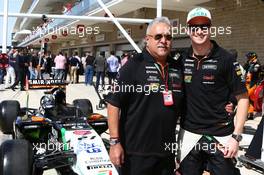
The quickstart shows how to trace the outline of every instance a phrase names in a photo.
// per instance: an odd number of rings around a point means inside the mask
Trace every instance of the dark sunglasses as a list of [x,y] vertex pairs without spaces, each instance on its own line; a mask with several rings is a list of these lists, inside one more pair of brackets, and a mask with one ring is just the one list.
[[158,40],[162,39],[163,36],[166,40],[171,41],[172,39],[172,35],[168,34],[167,35],[159,34],[155,34],[157,35],[152,36],[154,35],[147,35],[154,38],[154,40]]
[[208,24],[204,24],[200,25],[191,25],[187,27],[193,32],[196,32],[200,29],[203,31],[207,30],[212,26]]

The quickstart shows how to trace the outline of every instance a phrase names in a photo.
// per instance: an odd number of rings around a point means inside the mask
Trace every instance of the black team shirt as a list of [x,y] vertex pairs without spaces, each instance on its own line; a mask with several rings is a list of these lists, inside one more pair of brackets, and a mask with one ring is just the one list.
[[190,48],[187,54],[183,54],[183,59],[184,82],[186,99],[185,97],[186,105],[185,114],[181,119],[181,127],[188,131],[195,133],[216,136],[225,136],[231,134],[234,129],[233,118],[229,116],[225,109],[226,105],[229,101],[231,94],[235,96],[247,92],[245,85],[241,80],[241,73],[239,64],[231,54],[222,48],[218,46],[216,42],[212,41],[213,47],[208,57],[200,60],[192,57],[192,48]]
[[[180,61],[173,60],[172,58],[168,58],[168,65],[165,69],[165,77],[168,77],[168,89],[172,91],[174,104],[171,106],[165,106],[163,102],[163,96],[162,92],[165,88],[165,82],[160,73],[161,69],[152,56],[148,52],[146,49],[140,54],[136,55],[127,62],[121,69],[118,76],[118,82],[115,86],[115,90],[120,92],[115,92],[106,100],[111,104],[121,109],[120,124],[120,129],[119,129],[122,145],[127,154],[140,155],[144,155],[165,156],[172,152],[165,147],[167,145],[175,143],[175,131],[177,120],[179,116],[181,107],[183,94],[182,89],[182,75]],[[134,87],[133,91],[127,87]]]

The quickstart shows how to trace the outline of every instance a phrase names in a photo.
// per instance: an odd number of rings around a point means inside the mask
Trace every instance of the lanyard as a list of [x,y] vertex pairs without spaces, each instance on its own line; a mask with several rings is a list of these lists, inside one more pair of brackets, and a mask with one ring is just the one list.
[[[167,65],[163,68],[166,70],[162,71],[161,71],[158,64],[156,63],[154,63],[155,66],[158,70],[161,76],[163,83],[164,81],[165,86],[165,90],[168,91],[168,69],[165,68],[169,65]],[[164,71],[164,75],[163,73]]]

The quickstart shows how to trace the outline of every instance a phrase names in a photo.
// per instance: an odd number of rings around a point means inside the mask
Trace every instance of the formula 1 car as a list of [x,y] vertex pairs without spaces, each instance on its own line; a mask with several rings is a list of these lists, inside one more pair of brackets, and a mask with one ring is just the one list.
[[247,168],[251,169],[252,168],[257,171],[261,171],[262,174],[264,171],[264,121],[264,80],[262,80],[255,89],[250,98],[253,102],[253,104],[255,112],[261,112],[262,114],[262,118],[258,126],[256,131],[254,131],[254,136],[246,151],[245,155],[242,155],[238,158],[241,163]]
[[75,99],[72,104],[66,104],[66,96],[62,89],[58,88],[48,92],[40,99],[40,109],[20,108],[19,101],[2,101],[0,105],[0,125],[1,131],[5,134],[13,134],[13,139],[2,142],[0,152],[0,175],[42,175],[44,170],[55,169],[59,174],[66,175],[118,175],[117,170],[111,162],[109,158],[107,150],[103,141],[99,135],[105,131],[108,127],[106,118],[99,114],[94,114],[92,110],[92,106],[90,101],[86,99]]

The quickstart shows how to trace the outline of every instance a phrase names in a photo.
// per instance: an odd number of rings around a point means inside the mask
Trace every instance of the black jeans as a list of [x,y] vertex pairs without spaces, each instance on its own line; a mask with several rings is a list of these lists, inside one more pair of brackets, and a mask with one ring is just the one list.
[[175,165],[175,161],[174,156],[168,157],[147,156],[127,155],[126,155],[125,158],[125,163],[122,165],[121,170],[121,175],[173,175],[174,173]]
[[112,81],[114,81],[115,80],[118,73],[116,72],[108,72],[108,81],[109,85],[112,85]]
[[96,87],[97,91],[100,83],[100,77],[102,82],[102,86],[104,89],[105,84],[104,80],[105,72],[96,72]]
[[235,167],[233,160],[233,159],[228,158],[224,158],[223,153],[219,150],[217,149],[216,145],[216,141],[209,141],[206,137],[202,137],[195,146],[183,160],[180,164],[180,169],[181,175],[202,175],[204,170],[208,169],[211,175],[240,175],[240,174],[239,170]]
[[23,70],[19,70],[18,73],[18,78],[15,82],[11,87],[11,88],[15,88],[15,86],[19,84],[20,81],[20,90],[24,90],[26,77],[26,71],[22,69]]

